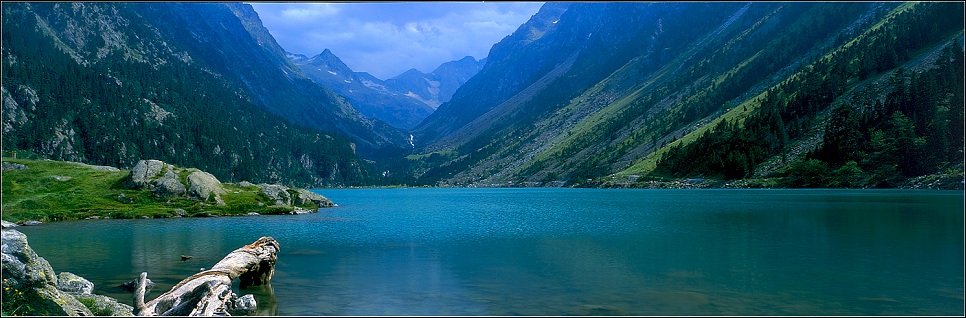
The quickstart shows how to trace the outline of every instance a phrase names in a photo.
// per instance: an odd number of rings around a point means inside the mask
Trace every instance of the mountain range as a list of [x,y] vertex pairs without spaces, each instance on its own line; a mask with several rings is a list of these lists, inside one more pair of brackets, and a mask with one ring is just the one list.
[[378,119],[404,130],[412,128],[432,113],[441,103],[449,100],[458,87],[479,71],[485,61],[477,61],[472,57],[468,56],[460,60],[443,63],[435,70],[428,74],[412,69],[385,81],[379,79],[365,72],[354,72],[339,58],[326,48],[322,53],[310,58],[303,55],[288,53],[288,57],[316,82],[345,96],[358,111],[367,117]]
[[494,46],[482,61],[469,58],[444,64],[428,75],[412,70],[385,81],[350,69],[328,50],[312,58],[284,53],[248,5],[228,3],[5,3],[3,7],[3,149],[42,157],[124,167],[146,158],[201,168],[226,181],[278,182],[283,179],[320,185],[551,186],[644,187],[963,187],[963,4],[951,2],[547,2],[531,19]]

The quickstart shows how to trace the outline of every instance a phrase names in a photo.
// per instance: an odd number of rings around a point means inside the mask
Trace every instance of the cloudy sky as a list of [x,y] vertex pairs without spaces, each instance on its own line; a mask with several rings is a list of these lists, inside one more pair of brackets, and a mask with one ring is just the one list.
[[313,57],[328,48],[355,71],[367,72],[381,79],[387,79],[414,68],[427,74],[443,63],[469,56],[479,59],[486,57],[491,46],[513,32],[539,10],[543,2],[411,2],[303,3],[251,3],[266,28],[286,51]]

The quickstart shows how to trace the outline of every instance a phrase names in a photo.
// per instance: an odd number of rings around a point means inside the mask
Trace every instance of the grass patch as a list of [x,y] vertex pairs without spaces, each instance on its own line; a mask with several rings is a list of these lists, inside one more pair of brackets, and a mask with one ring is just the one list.
[[[129,189],[124,186],[124,180],[128,178],[130,170],[105,171],[74,163],[57,161],[3,158],[2,161],[27,165],[27,170],[11,170],[2,172],[2,219],[11,222],[30,220],[46,221],[73,220],[92,217],[127,218],[163,218],[179,216],[176,210],[184,210],[187,216],[230,215],[242,215],[252,212],[263,214],[279,214],[291,212],[294,207],[277,207],[256,187],[243,187],[229,183],[222,184],[228,192],[222,196],[226,206],[219,206],[211,202],[203,202],[183,197],[161,197],[143,189]],[[318,209],[313,202],[302,206],[307,209]],[[185,169],[191,172],[197,169]]]

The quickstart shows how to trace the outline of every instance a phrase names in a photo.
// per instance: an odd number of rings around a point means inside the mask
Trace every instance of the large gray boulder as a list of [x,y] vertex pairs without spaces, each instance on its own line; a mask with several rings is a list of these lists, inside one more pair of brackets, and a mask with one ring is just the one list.
[[202,171],[195,171],[188,175],[187,180],[189,186],[188,190],[188,194],[196,197],[204,201],[208,200],[211,196],[220,206],[225,206],[225,203],[221,197],[221,195],[227,193],[218,179],[209,173]]
[[[23,306],[14,306],[24,312],[13,312],[18,315],[75,316],[92,316],[91,311],[71,295],[57,288],[57,277],[48,262],[33,251],[29,246],[25,234],[13,229],[4,229],[2,233],[2,267],[4,302],[23,302]],[[16,294],[10,292],[15,290]]]
[[150,159],[152,160],[141,160],[131,169],[130,180],[135,186],[141,187],[145,187],[149,185],[153,179],[157,179],[163,171],[166,165],[163,161]]
[[300,205],[308,202],[312,202],[316,204],[320,207],[331,207],[335,206],[334,202],[323,196],[305,189],[298,189],[297,191],[299,195],[296,199],[296,204]]
[[174,166],[158,160],[141,160],[132,168],[129,180],[129,186],[133,188],[142,188],[147,189],[160,196],[182,196],[186,194],[187,188],[180,181],[178,177],[178,169]]
[[291,206],[293,202],[292,195],[288,192],[288,188],[280,185],[274,184],[266,184],[262,183],[257,185],[257,186],[268,198],[274,202],[274,205],[278,205]]
[[94,287],[93,283],[75,274],[68,272],[62,272],[57,275],[56,288],[67,293],[80,294],[86,294],[88,295],[92,293]]

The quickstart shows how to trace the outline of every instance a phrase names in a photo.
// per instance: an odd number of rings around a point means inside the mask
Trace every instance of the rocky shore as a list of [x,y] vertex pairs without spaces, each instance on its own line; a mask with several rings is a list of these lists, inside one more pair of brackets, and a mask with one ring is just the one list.
[[94,284],[84,278],[68,272],[55,273],[50,264],[31,249],[24,234],[15,229],[16,225],[3,220],[2,239],[2,281],[3,297],[2,312],[4,316],[16,315],[21,316],[91,316],[95,315],[110,316],[133,316],[133,307],[119,302],[113,298],[92,293]]
[[[252,295],[248,294],[240,297],[228,289],[234,279],[241,277],[241,286],[256,284],[267,284],[273,271],[278,245],[272,238],[262,238],[233,252],[211,269],[188,277],[168,292],[145,304],[144,293],[154,285],[143,272],[130,291],[134,294],[136,308],[110,297],[92,293],[95,285],[87,279],[69,272],[56,273],[47,260],[37,254],[28,244],[26,235],[15,229],[18,225],[1,220],[2,224],[2,316],[134,316],[140,313],[148,315],[202,316],[223,315],[249,315],[256,312],[257,305]],[[231,271],[235,276],[220,277],[209,273],[219,274]],[[180,291],[178,287],[191,283],[199,285]],[[258,247],[259,243],[268,246],[268,250]],[[175,303],[183,304],[171,307]]]

